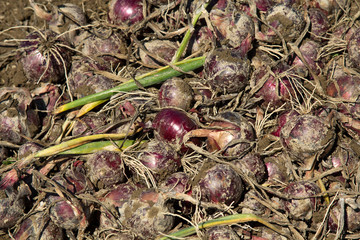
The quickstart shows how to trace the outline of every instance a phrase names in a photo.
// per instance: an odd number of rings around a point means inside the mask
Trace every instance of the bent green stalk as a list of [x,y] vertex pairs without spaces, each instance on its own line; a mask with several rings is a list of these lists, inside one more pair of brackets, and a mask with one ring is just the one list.
[[[112,96],[120,92],[127,92],[132,91],[138,89],[138,86],[134,80],[132,79],[116,87],[97,93],[90,95],[84,97],[63,105],[54,110],[54,114],[58,114],[62,112],[67,111],[74,108],[82,106],[89,103],[108,99]],[[162,82],[169,78],[179,76],[184,73],[178,71],[174,69],[169,66],[166,66],[137,77],[136,80],[144,87],[151,86]],[[205,56],[199,57],[181,61],[174,64],[179,67],[182,71],[187,72],[194,70],[204,65]]]
[[260,217],[257,216],[253,214],[236,214],[210,220],[199,224],[197,229],[194,226],[182,229],[174,233],[170,234],[166,236],[160,236],[157,238],[158,240],[177,239],[182,237],[186,237],[196,233],[197,230],[199,230],[216,226],[222,225],[226,225],[239,223],[252,222],[258,222],[268,227],[274,231],[282,235],[286,236],[282,231],[270,223]]

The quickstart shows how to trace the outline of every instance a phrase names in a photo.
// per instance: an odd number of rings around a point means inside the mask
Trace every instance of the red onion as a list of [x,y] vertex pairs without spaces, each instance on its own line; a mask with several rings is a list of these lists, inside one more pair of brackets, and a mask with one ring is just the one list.
[[18,189],[14,189],[11,187],[7,188],[5,192],[6,192],[7,198],[0,199],[0,229],[5,229],[12,228],[17,222],[25,213],[26,203],[25,198],[31,194],[30,188],[25,184],[20,185]]
[[206,58],[204,65],[204,76],[207,82],[212,89],[218,92],[237,93],[245,89],[245,87],[249,84],[250,70],[250,64],[249,60],[242,55],[242,53],[237,50],[231,49],[214,49]]
[[105,65],[110,68],[111,67],[115,68],[120,62],[120,60],[112,55],[117,54],[126,54],[127,52],[125,41],[121,35],[116,33],[109,33],[105,30],[101,29],[97,30],[95,34],[91,35],[83,41],[82,53],[88,57],[94,57],[94,56],[103,60]]
[[[283,38],[286,42],[290,42],[295,40],[299,37],[305,26],[305,21],[301,13],[299,13],[296,9],[285,4],[279,4],[272,7],[267,13],[265,17],[265,22],[280,33]],[[281,40],[277,34],[269,27],[265,25],[261,25],[262,32],[257,33],[257,39],[260,40],[272,43],[281,43]]]
[[293,219],[307,220],[311,219],[313,213],[316,209],[317,204],[319,203],[319,199],[314,198],[312,196],[320,193],[321,191],[319,187],[315,183],[311,182],[303,181],[294,182],[289,184],[283,191],[284,194],[288,194],[290,198],[291,197],[309,197],[304,199],[295,199],[283,200],[285,209]]
[[112,208],[110,207],[120,208],[124,205],[123,204],[129,201],[132,195],[137,188],[136,186],[130,183],[122,183],[117,185],[115,185],[117,186],[104,196],[99,199],[103,204],[103,207],[101,207],[100,220],[100,228],[104,230],[109,230],[109,228],[117,228],[117,220],[114,216],[108,209]]
[[275,185],[275,184],[286,183],[288,180],[288,176],[284,161],[281,160],[279,156],[277,157],[272,157],[268,158],[265,160],[265,164],[267,171],[268,178],[267,181],[268,182]]
[[261,183],[265,181],[267,177],[267,173],[265,164],[263,160],[261,158],[259,154],[256,154],[250,153],[239,159],[233,161],[231,162],[246,175],[251,178],[255,180],[256,182]]
[[83,211],[83,207],[77,204],[63,198],[59,196],[52,195],[47,197],[46,202],[49,207],[49,214],[52,221],[58,226],[65,229],[69,230],[73,230],[86,227],[88,223],[87,220],[87,214]]
[[35,239],[39,237],[38,239],[64,239],[64,235],[62,229],[54,224],[50,219],[48,215],[42,212],[38,212],[29,216],[25,220],[21,222],[20,226],[17,231],[13,235],[14,239],[16,240],[31,239]]
[[261,199],[260,195],[253,189],[251,189],[251,190],[245,193],[244,198],[241,203],[244,207],[242,209],[242,213],[247,213],[254,214],[260,216],[264,216],[264,215],[268,209],[255,198],[259,198]]
[[158,93],[158,98],[160,106],[161,107],[173,107],[180,108],[186,111],[190,109],[192,105],[194,99],[194,95],[193,91],[191,87],[185,80],[178,78],[173,78],[166,80],[161,86]]
[[24,158],[33,153],[35,153],[43,149],[43,147],[38,144],[34,142],[26,142],[19,147],[18,152],[18,158],[20,159]]
[[335,98],[339,98],[344,100],[344,103],[338,103],[337,105],[340,112],[351,116],[355,118],[360,118],[360,104],[356,102],[351,103],[345,101],[352,100],[357,100],[360,95],[360,77],[353,75],[348,74],[342,71],[343,70],[338,70],[336,74],[343,74],[339,76],[335,75],[333,78],[329,76],[331,80],[328,85],[326,90],[328,95]]
[[81,57],[83,58],[73,60],[72,67],[69,76],[69,83],[72,94],[79,98],[95,93],[99,92],[115,87],[115,82],[112,80],[102,75],[96,73],[96,71],[106,71],[110,69],[105,65],[85,57]]
[[210,47],[207,45],[209,45],[212,39],[214,34],[212,32],[208,27],[202,26],[202,27],[195,29],[195,30],[189,42],[188,47],[188,51],[192,53],[195,53],[199,51],[205,52],[204,48],[207,49],[206,47]]
[[332,127],[322,119],[318,117],[310,115],[301,115],[296,117],[289,120],[284,126],[281,131],[280,138],[282,145],[289,154],[301,162],[307,163],[306,160],[315,156],[323,157],[327,155],[334,144],[336,135],[333,127]]
[[31,33],[27,36],[25,41],[21,42],[20,47],[25,52],[21,59],[24,72],[29,81],[36,83],[41,81],[44,82],[59,82],[65,79],[65,73],[68,71],[71,64],[71,51],[66,46],[70,45],[64,38],[60,37],[53,31],[48,30],[46,31],[39,31]]
[[204,201],[216,203],[223,203],[229,205],[238,203],[243,194],[243,184],[241,178],[238,173],[229,166],[225,164],[216,164],[216,165],[204,171],[204,176],[203,173],[198,183],[200,187],[201,195],[201,199]]
[[109,7],[108,18],[110,23],[118,25],[125,25],[123,24],[129,25],[129,26],[137,23],[143,20],[143,11],[142,0],[113,0],[109,2]]
[[215,27],[215,32],[218,39],[219,39],[233,48],[239,48],[245,57],[247,52],[252,48],[251,43],[255,36],[255,28],[253,20],[245,13],[237,12],[234,13],[230,11],[228,13],[218,9],[210,11],[210,19]]
[[307,10],[309,11],[308,12],[311,23],[310,34],[311,32],[310,38],[314,40],[319,42],[323,42],[325,41],[324,37],[326,37],[327,32],[329,29],[329,23],[326,14],[321,10],[317,8],[311,8]]
[[172,146],[163,141],[154,140],[149,142],[147,146],[142,151],[138,157],[139,161],[140,161],[147,167],[151,170],[156,180],[160,180],[177,171],[181,164],[180,159],[176,151],[172,147]]
[[119,153],[103,150],[104,151],[99,151],[89,155],[86,162],[86,166],[88,167],[89,171],[88,170],[89,177],[93,184],[99,188],[106,188],[111,186],[117,183],[124,182],[126,179],[124,167],[121,157]]
[[84,163],[80,161],[76,161],[68,168],[62,173],[55,174],[51,179],[72,193],[75,194],[79,193],[87,189],[87,190],[91,189],[91,185],[90,187],[89,184],[86,179],[87,179],[85,173]]
[[277,120],[277,127],[275,131],[271,132],[271,134],[277,137],[280,137],[280,133],[283,126],[291,119],[297,116],[299,116],[299,114],[298,112],[294,110],[289,110],[291,111],[286,111],[280,114]]
[[[324,65],[322,61],[318,59],[318,53],[320,46],[321,45],[316,42],[311,40],[307,40],[302,43],[299,49],[305,60],[310,69],[314,74],[319,75],[324,67]],[[293,67],[295,67],[295,71],[301,76],[305,77],[308,75],[308,71],[307,67],[298,56],[296,56],[292,64]]]
[[161,194],[152,189],[146,189],[139,192],[135,192],[132,197],[130,201],[125,203],[119,210],[120,214],[120,218],[119,219],[125,228],[129,229],[133,233],[144,239],[154,239],[158,234],[168,232],[173,226],[175,221],[175,217],[166,213],[173,212],[172,208],[165,203],[165,200]]
[[[144,45],[147,51],[163,59],[168,62],[172,62],[171,61],[178,48],[178,46],[173,42],[166,40],[150,40],[152,41],[145,42]],[[139,54],[142,62],[146,65],[157,67],[163,66],[166,65],[162,62],[160,62],[152,57],[148,55],[140,48],[139,50]]]
[[[296,94],[295,89],[296,84],[293,79],[289,79],[288,77],[278,78],[274,77],[279,74],[288,70],[289,66],[284,64],[280,64],[272,68],[272,72],[276,75],[275,76],[271,74],[263,85],[259,90],[259,91],[255,93],[255,97],[262,99],[262,106],[265,108],[270,107],[270,109],[278,108],[283,104],[294,98]],[[257,70],[253,73],[253,77],[251,77],[255,79],[255,84],[257,84],[263,76],[267,73],[266,68],[262,67]]]
[[165,108],[158,112],[153,121],[152,125],[157,134],[163,139],[171,143],[176,144],[181,144],[183,140],[184,135],[188,132],[192,130],[197,128],[196,123],[183,112],[179,110],[169,108]]
[[[2,106],[0,110],[0,139],[16,144],[20,144],[25,142],[26,140],[23,136],[31,138],[36,134],[39,129],[40,125],[40,120],[38,115],[32,104],[32,98],[29,91],[24,88],[19,88],[5,87],[0,89],[0,97],[4,99],[2,102]],[[5,98],[6,94],[10,97]]]
[[340,218],[343,218],[343,221],[345,221],[345,228],[347,231],[354,232],[358,231],[360,228],[360,223],[358,220],[360,217],[360,210],[359,212],[360,207],[359,204],[356,199],[346,197],[348,198],[344,199],[340,199],[345,202],[344,205],[344,215],[341,214],[341,206],[340,201],[337,201],[333,206],[330,212],[328,220],[328,226],[330,231],[336,233],[338,230]]

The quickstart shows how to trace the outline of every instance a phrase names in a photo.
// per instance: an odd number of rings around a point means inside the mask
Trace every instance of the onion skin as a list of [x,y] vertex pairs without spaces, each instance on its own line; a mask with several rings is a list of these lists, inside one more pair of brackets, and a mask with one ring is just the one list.
[[[173,42],[166,40],[150,40],[152,41],[145,42],[144,45],[147,51],[163,59],[168,62],[172,62],[171,61],[178,48],[178,46]],[[146,65],[148,65],[156,67],[164,66],[165,64],[161,62],[160,62],[148,55],[140,48],[139,53],[142,62]]]
[[294,182],[289,184],[283,191],[284,194],[288,194],[289,196],[300,197],[308,197],[310,198],[300,199],[283,200],[285,209],[290,215],[292,218],[302,220],[307,220],[311,219],[313,213],[319,200],[311,196],[318,194],[321,192],[320,188],[316,184],[312,182],[303,181]]
[[161,107],[174,107],[182,109],[186,111],[190,109],[192,105],[194,98],[194,93],[191,87],[185,80],[178,78],[172,78],[167,80],[161,85],[161,86],[158,93],[158,98],[160,106]]
[[232,203],[234,204],[238,203],[243,194],[243,184],[241,179],[238,173],[229,166],[224,164],[216,164],[216,165],[205,171],[205,175],[199,180],[198,184],[200,187],[201,195],[201,199],[204,201],[216,203],[221,203],[229,205]]
[[113,0],[109,2],[109,6],[108,19],[110,23],[117,25],[129,25],[129,26],[137,23],[143,20],[143,10],[142,1],[140,0]]
[[[71,64],[71,52],[68,48],[57,45],[57,43],[70,46],[68,42],[51,30],[43,31],[41,36],[38,32],[33,32],[27,36],[25,41],[20,44],[20,48],[24,48],[24,54],[21,60],[24,72],[28,80],[36,83],[40,81],[56,83],[65,78],[65,72],[67,72]],[[45,40],[42,35],[46,36]],[[52,52],[48,51],[53,48]],[[54,55],[53,52],[59,53]],[[46,65],[48,60],[48,66]]]
[[301,115],[292,119],[285,124],[281,131],[280,136],[280,140],[282,145],[286,150],[289,154],[300,161],[304,161],[309,158],[313,157],[317,154],[319,154],[319,157],[323,157],[327,154],[334,144],[336,136],[333,128],[322,119],[318,117],[310,115]]
[[311,23],[311,30],[310,28],[311,33],[310,38],[318,42],[323,42],[326,40],[322,37],[326,37],[327,32],[329,29],[329,22],[328,22],[326,14],[321,10],[317,8],[310,8],[308,11],[309,16]]
[[297,111],[293,110],[289,111],[286,111],[280,114],[277,121],[278,123],[276,130],[271,133],[273,135],[277,137],[280,137],[280,133],[283,126],[291,119],[295,117],[300,115]]
[[237,93],[245,89],[245,87],[249,84],[250,70],[250,63],[248,59],[244,57],[242,53],[236,50],[230,49],[216,49],[206,56],[204,67],[204,76],[207,82],[211,88],[215,91],[220,92],[233,93]]
[[[224,155],[229,156],[237,156],[243,154],[249,149],[253,140],[255,140],[255,134],[252,125],[248,122],[246,118],[242,117],[239,113],[233,112],[222,112],[217,117],[218,120],[211,123],[209,127],[221,127],[225,129],[217,129],[211,130],[207,137],[207,148],[210,152],[222,150]],[[237,141],[238,139],[240,142],[231,146],[227,146],[233,141]]]

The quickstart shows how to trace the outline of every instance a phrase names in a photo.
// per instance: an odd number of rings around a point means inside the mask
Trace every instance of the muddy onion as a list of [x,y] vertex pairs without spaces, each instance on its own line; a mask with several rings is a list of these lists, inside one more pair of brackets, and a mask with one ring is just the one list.
[[71,57],[72,53],[69,49],[70,44],[64,39],[51,30],[39,31],[31,33],[27,36],[25,41],[21,42],[20,47],[25,52],[21,59],[25,76],[31,81],[35,83],[42,81],[43,82],[58,82],[61,80],[65,79],[65,73],[69,70],[71,63]]
[[178,78],[173,78],[166,80],[161,86],[158,93],[158,98],[160,106],[161,107],[173,107],[180,108],[186,111],[190,109],[193,101],[194,99],[194,95],[193,91],[191,87],[185,80]]
[[89,177],[93,184],[99,188],[104,188],[109,187],[117,183],[124,182],[126,179],[124,167],[120,154],[116,152],[109,151],[103,150],[90,154],[87,159],[86,164],[89,170]]
[[240,238],[236,233],[230,226],[216,226],[209,228],[206,232],[206,239],[211,240],[220,240],[218,239],[225,240],[240,240]]
[[249,84],[250,70],[250,62],[240,51],[232,49],[215,49],[206,57],[204,65],[204,76],[207,82],[212,89],[218,92],[237,93],[245,89],[245,87]]
[[154,140],[149,142],[147,146],[142,151],[138,157],[139,161],[151,170],[153,174],[156,179],[160,179],[165,177],[168,175],[177,171],[180,166],[180,159],[176,151],[172,147],[172,146],[163,141]]
[[215,203],[223,203],[229,205],[238,203],[243,194],[243,183],[239,174],[229,166],[224,164],[216,164],[216,165],[208,169],[203,173],[201,173],[202,176],[197,184],[200,188],[202,200]]
[[360,70],[360,28],[358,28],[351,36],[348,42],[347,49],[350,63],[357,69]]
[[311,197],[321,192],[320,188],[313,182],[301,181],[297,181],[299,182],[294,182],[289,184],[283,191],[284,194],[288,194],[289,196],[298,197],[309,197],[304,199],[292,199],[284,200],[284,206],[286,211],[295,219],[308,220],[312,217],[313,213],[316,209],[317,203],[319,203],[319,198]]
[[111,1],[110,1],[108,6],[109,6],[108,18],[110,23],[118,25],[132,25],[142,20],[143,18],[143,10],[142,1],[140,0],[113,0]]
[[[40,119],[38,114],[32,103],[32,98],[29,91],[27,89],[23,88],[3,87],[5,88],[0,88],[0,96],[3,100],[1,104],[0,115],[0,139],[6,141],[16,144],[23,144],[26,140],[23,136],[31,138],[36,134],[40,127]],[[5,97],[8,95],[10,97]]]
[[335,133],[334,128],[327,123],[322,119],[318,117],[310,115],[301,115],[296,117],[289,120],[283,127],[280,134],[280,139],[282,145],[290,155],[302,162],[306,162],[306,159],[313,157],[317,155],[321,157],[328,153],[330,149],[331,149],[335,142]]
[[[287,4],[279,4],[272,7],[267,13],[265,17],[266,23],[279,32],[285,41],[287,42],[295,40],[299,37],[305,26],[305,21],[302,15],[296,9],[286,5]],[[272,43],[281,43],[280,37],[269,27],[265,25],[262,25],[262,32],[265,35],[257,35],[258,39]]]
[[[152,54],[168,62],[172,62],[171,61],[178,48],[178,46],[173,42],[166,40],[150,40],[152,41],[145,42],[144,45],[145,49]],[[158,67],[165,65],[163,62],[160,62],[152,57],[148,55],[140,48],[139,53],[142,62],[146,65],[148,65]]]
[[172,207],[166,204],[165,200],[161,194],[152,189],[144,189],[140,192],[134,192],[130,200],[124,204],[121,208],[119,208],[120,217],[119,219],[123,225],[125,227],[131,230],[131,232],[143,238],[148,239],[152,239],[161,233],[168,232],[173,226],[175,221],[175,217],[166,213],[173,212]]
[[244,174],[253,179],[257,182],[260,183],[264,182],[266,180],[267,176],[266,166],[265,165],[259,154],[256,154],[250,153],[239,159],[238,159],[231,162],[241,170]]

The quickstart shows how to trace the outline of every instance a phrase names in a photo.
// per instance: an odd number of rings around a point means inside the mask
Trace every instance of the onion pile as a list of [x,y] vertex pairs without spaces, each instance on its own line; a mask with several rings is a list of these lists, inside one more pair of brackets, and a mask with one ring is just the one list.
[[[3,11],[0,18],[6,20],[0,29],[0,238],[25,239],[242,239],[262,240],[279,239],[356,239],[360,233],[360,207],[359,203],[360,165],[360,21],[357,1],[333,0],[264,0],[244,1],[226,0],[204,1],[131,0],[85,1],[81,5],[75,0],[65,0],[54,5],[45,0],[30,0],[28,4],[33,11]],[[17,26],[7,26],[15,18]]]

